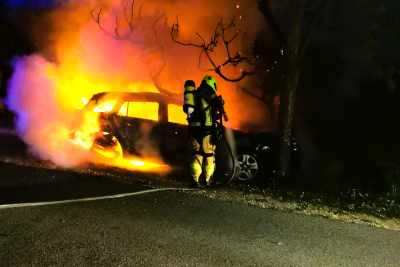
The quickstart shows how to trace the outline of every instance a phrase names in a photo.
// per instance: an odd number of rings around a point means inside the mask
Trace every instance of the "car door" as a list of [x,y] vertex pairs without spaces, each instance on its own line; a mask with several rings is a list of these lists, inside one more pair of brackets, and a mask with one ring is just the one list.
[[159,148],[162,138],[161,127],[158,122],[159,104],[155,102],[127,101],[123,101],[118,111],[114,116],[118,131],[126,147],[127,151],[131,154],[144,157],[157,157],[159,153]]
[[163,130],[163,153],[165,158],[171,163],[180,165],[185,163],[188,159],[188,132],[188,125],[186,119],[186,115],[183,111],[182,106],[174,104],[165,104],[165,111],[166,115],[162,124]]

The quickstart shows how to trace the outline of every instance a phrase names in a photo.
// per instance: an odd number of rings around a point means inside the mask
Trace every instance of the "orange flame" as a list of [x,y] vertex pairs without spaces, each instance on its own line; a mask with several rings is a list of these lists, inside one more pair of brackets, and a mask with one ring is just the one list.
[[153,162],[151,159],[147,160],[137,158],[137,159],[130,158],[125,160],[122,155],[123,154],[121,144],[114,138],[116,145],[110,148],[106,148],[101,146],[95,143],[92,148],[95,153],[97,154],[96,158],[96,162],[100,164],[115,166],[131,170],[138,170],[146,172],[166,172],[172,169],[167,165],[155,162],[158,159],[153,159]]
[[[43,17],[46,26],[51,20],[53,32],[44,37],[42,24],[38,22],[37,42],[42,43],[43,55],[50,55],[46,60],[43,56],[33,55],[22,59],[24,66],[15,78],[22,81],[21,90],[27,94],[19,94],[25,113],[33,114],[24,134],[23,139],[37,155],[66,167],[77,166],[87,161],[149,171],[153,169],[169,170],[158,156],[144,159],[124,159],[119,147],[114,148],[98,147],[93,145],[96,134],[100,132],[99,119],[100,114],[111,111],[113,104],[105,102],[84,114],[79,128],[72,135],[69,130],[75,114],[80,111],[95,93],[115,91],[128,92],[159,92],[155,85],[175,93],[182,94],[185,80],[195,80],[197,86],[211,65],[205,59],[199,68],[199,50],[173,43],[170,36],[173,19],[163,20],[155,25],[154,14],[165,14],[165,18],[174,18],[178,13],[181,25],[179,38],[183,41],[197,43],[199,38],[194,32],[200,32],[205,39],[214,34],[213,30],[221,17],[228,21],[232,16],[251,8],[254,16],[241,20],[242,26],[252,29],[259,27],[262,16],[257,9],[257,5],[241,5],[238,11],[230,0],[213,1],[209,0],[168,1],[156,0],[150,3],[143,0],[134,1],[137,11],[143,2],[147,12],[142,12],[141,23],[134,33],[132,41],[122,41],[104,34],[90,16],[91,11],[103,9],[102,25],[110,32],[114,33],[115,23],[115,14],[122,18],[120,0],[88,1],[72,0],[62,2],[50,14]],[[237,85],[216,77],[220,88],[217,94],[222,94],[226,102],[226,109],[232,120],[232,127],[237,128],[243,123],[251,124],[265,119],[265,112],[260,103],[237,93]],[[186,119],[181,107],[170,105],[168,109],[168,121],[174,123],[187,124]],[[149,107],[144,108],[137,104],[137,109],[132,109],[135,117],[157,121],[159,115],[153,113]],[[214,55],[215,62],[224,62],[226,57],[225,46],[217,46]],[[224,73],[233,77],[242,75],[238,70],[225,66]],[[119,19],[121,34],[128,32],[129,26],[123,19]],[[242,51],[242,40],[232,44],[232,51]],[[195,16],[187,9],[192,6],[207,12],[197,12]],[[254,31],[254,36],[246,32],[248,40],[254,39],[258,31]],[[260,108],[257,113],[250,112],[249,107]]]

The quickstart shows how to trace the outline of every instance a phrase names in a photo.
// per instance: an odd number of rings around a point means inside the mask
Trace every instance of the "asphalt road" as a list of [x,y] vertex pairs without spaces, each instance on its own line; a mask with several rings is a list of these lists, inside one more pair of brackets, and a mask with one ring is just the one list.
[[0,266],[281,266],[400,266],[400,232],[297,214],[263,209],[234,202],[226,202],[187,192],[167,191],[144,194],[122,198],[32,207],[4,208],[7,204],[47,202],[105,196],[151,189],[142,182],[147,177],[136,173],[131,173],[130,184],[114,181],[104,174],[77,172],[70,170],[52,169],[28,166],[24,162],[33,162],[26,154],[26,146],[11,132],[0,132],[0,159],[14,158],[23,164],[0,162]]
[[[400,266],[400,233],[393,231],[315,217],[262,209],[238,203],[224,202],[199,195],[173,191],[144,194],[124,198],[45,206],[0,209],[0,266]],[[45,201],[101,196],[150,189],[143,186],[112,182],[104,177],[66,171],[43,169],[8,163],[0,163],[0,205],[14,203]]]

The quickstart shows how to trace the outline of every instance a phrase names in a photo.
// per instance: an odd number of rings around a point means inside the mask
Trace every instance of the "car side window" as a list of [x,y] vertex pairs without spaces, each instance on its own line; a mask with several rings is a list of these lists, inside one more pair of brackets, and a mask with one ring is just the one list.
[[182,124],[188,124],[186,119],[186,115],[183,111],[183,110],[182,106],[180,106],[173,104],[169,104],[168,107],[168,122]]
[[136,118],[154,120],[158,121],[158,114],[159,104],[156,102],[125,102],[121,107],[118,113],[119,116],[129,117]]

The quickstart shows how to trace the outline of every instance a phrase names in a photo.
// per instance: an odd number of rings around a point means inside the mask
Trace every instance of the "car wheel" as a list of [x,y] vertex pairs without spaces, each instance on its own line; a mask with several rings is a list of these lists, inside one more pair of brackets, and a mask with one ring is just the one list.
[[235,176],[237,180],[244,181],[248,181],[252,180],[256,177],[259,172],[260,167],[257,158],[254,154],[250,153],[247,151],[243,151],[238,153],[237,154],[236,159]]
[[123,151],[121,146],[120,143],[116,137],[115,137],[109,136],[111,137],[103,138],[105,137],[100,138],[96,138],[91,148],[92,151],[96,152],[97,155],[107,158],[114,159],[118,159],[123,157]]

